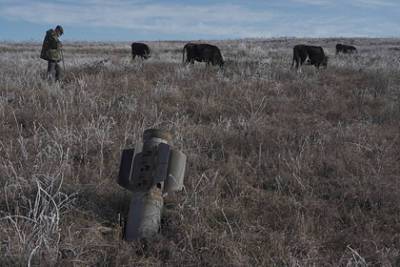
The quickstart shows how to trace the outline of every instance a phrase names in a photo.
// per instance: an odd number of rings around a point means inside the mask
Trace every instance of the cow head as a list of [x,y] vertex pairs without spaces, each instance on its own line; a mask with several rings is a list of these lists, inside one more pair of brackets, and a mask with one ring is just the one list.
[[303,64],[308,65],[313,65],[313,63],[309,55],[307,54],[306,58],[304,60]]

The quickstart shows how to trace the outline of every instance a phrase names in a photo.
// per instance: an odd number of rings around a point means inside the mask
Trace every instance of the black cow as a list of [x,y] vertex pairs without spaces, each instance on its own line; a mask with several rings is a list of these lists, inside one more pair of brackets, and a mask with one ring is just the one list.
[[[207,64],[218,65],[221,67],[223,67],[224,62],[220,51],[218,47],[213,45],[207,44],[202,44],[188,43],[184,46],[183,51],[183,62],[189,63],[189,62],[193,64],[195,60],[196,61],[201,62],[206,62]],[[185,59],[185,52],[186,54],[186,62]]]
[[150,49],[146,44],[142,43],[137,43],[133,42],[131,46],[132,50],[132,59],[135,59],[136,56],[138,56],[144,59],[146,59],[150,57]]
[[293,68],[295,61],[296,63],[296,69],[298,69],[299,65],[301,66],[305,61],[307,64],[314,65],[317,69],[321,65],[325,67],[327,67],[328,58],[325,54],[323,48],[319,46],[297,45],[293,47],[293,57],[292,66]]
[[356,47],[350,45],[338,44],[336,46],[336,54],[342,53],[345,54],[357,53],[357,51]]

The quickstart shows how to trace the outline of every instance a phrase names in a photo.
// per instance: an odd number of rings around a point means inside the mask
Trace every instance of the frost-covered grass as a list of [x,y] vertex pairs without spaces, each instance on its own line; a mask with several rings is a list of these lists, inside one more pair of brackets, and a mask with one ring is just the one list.
[[[0,223],[0,265],[147,266],[393,266],[400,263],[400,187],[399,140],[400,102],[400,39],[310,39],[278,38],[222,41],[211,42],[219,46],[226,62],[223,70],[202,64],[182,65],[183,42],[149,42],[153,57],[146,61],[131,61],[129,43],[65,43],[65,75],[63,83],[49,84],[45,79],[46,62],[39,59],[40,44],[0,43]],[[174,146],[189,155],[184,191],[168,198],[163,217],[161,233],[154,241],[127,243],[121,240],[118,213],[125,214],[131,195],[116,184],[121,149],[141,141],[143,130],[152,127],[166,128],[174,134]],[[305,66],[300,74],[290,68],[293,46],[300,43],[322,45],[329,56],[328,68],[317,71],[313,67]],[[334,56],[336,42],[352,44],[358,47],[359,54]]]

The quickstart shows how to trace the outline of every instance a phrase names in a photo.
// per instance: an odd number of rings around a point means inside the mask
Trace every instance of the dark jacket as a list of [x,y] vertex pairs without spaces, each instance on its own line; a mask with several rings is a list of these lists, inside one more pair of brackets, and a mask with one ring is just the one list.
[[58,62],[62,59],[61,50],[62,45],[56,33],[53,29],[51,29],[46,32],[46,35],[44,39],[41,52],[40,57],[41,58],[48,61],[54,61]]

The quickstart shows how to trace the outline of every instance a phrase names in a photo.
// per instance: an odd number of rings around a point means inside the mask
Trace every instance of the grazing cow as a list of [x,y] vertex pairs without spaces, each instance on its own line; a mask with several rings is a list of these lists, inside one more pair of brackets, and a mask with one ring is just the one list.
[[132,43],[131,47],[132,49],[132,59],[135,59],[136,56],[138,56],[144,59],[146,59],[150,57],[150,49],[146,44],[142,43]]
[[293,55],[292,68],[294,64],[296,61],[296,69],[298,69],[305,61],[307,64],[314,65],[317,69],[321,65],[325,67],[327,66],[328,57],[326,56],[325,55],[323,48],[319,46],[297,45],[293,48]]
[[357,49],[354,46],[341,44],[337,44],[336,47],[336,54],[342,53],[345,54],[357,53]]
[[[200,44],[188,43],[184,46],[183,51],[183,62],[186,63],[194,63],[194,61],[202,62],[206,62],[207,64],[218,65],[221,67],[223,67],[224,62],[220,51],[218,47],[213,45],[207,44]],[[186,54],[186,62],[185,59],[185,52]]]

